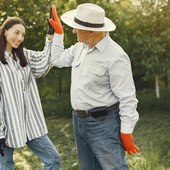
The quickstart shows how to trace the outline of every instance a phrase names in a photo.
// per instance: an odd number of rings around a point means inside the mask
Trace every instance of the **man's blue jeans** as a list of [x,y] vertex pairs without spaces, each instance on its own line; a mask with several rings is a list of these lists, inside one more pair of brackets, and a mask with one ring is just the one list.
[[73,111],[73,124],[78,154],[79,165],[81,170],[128,170],[128,167],[127,162],[125,158],[125,153],[120,137],[120,120],[119,109],[109,110],[107,116],[103,116],[98,118],[94,118],[90,116],[83,118],[79,118],[76,113],[76,112]]
[[[45,135],[27,142],[27,146],[37,155],[44,164],[44,166],[43,170],[59,170],[60,166],[60,158],[59,154],[54,146],[50,140],[47,135]],[[4,157],[1,157],[0,155],[0,170],[14,170],[14,163],[13,158],[14,148],[11,148],[7,146],[4,149]]]

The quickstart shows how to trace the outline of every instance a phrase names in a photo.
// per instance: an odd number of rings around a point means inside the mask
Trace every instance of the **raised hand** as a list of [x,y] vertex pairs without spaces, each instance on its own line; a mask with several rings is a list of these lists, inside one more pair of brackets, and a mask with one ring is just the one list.
[[53,18],[50,18],[49,21],[52,26],[53,26],[55,33],[62,34],[63,34],[63,30],[59,17],[58,17],[55,5],[52,5],[51,9],[52,7],[52,14]]

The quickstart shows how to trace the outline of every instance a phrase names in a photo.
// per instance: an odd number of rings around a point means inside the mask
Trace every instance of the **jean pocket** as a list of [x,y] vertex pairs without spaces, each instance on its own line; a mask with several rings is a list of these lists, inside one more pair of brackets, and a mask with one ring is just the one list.
[[109,113],[108,110],[106,115],[93,117],[91,118],[95,121],[102,122],[109,122],[113,119],[114,119],[115,116],[113,112],[111,113]]

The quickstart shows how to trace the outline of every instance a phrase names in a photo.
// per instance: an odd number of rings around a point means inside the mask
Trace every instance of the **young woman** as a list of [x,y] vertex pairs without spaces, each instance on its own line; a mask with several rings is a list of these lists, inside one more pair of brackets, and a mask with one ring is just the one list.
[[15,17],[11,17],[4,22],[1,28],[0,35],[0,170],[13,170],[14,168],[13,154],[15,148],[22,147],[26,144],[40,159],[44,164],[44,170],[59,170],[60,164],[60,157],[56,149],[50,140],[47,135],[47,129],[43,113],[39,95],[37,86],[35,78],[41,77],[47,73],[51,66],[49,63],[50,55],[51,41],[47,40],[43,51],[34,51],[23,48],[23,44],[25,33],[25,29],[24,22],[20,19]]

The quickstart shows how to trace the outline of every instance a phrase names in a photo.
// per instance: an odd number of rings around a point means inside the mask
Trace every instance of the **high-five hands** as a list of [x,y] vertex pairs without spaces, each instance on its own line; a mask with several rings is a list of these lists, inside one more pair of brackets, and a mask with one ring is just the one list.
[[125,152],[126,150],[129,155],[135,154],[141,151],[139,149],[134,143],[133,136],[134,135],[130,134],[121,133],[120,135],[122,142],[124,146]]
[[51,10],[52,8],[52,16],[54,17],[49,19],[49,23],[53,26],[55,33],[59,34],[63,34],[63,30],[59,17],[58,17],[55,5],[52,5]]

